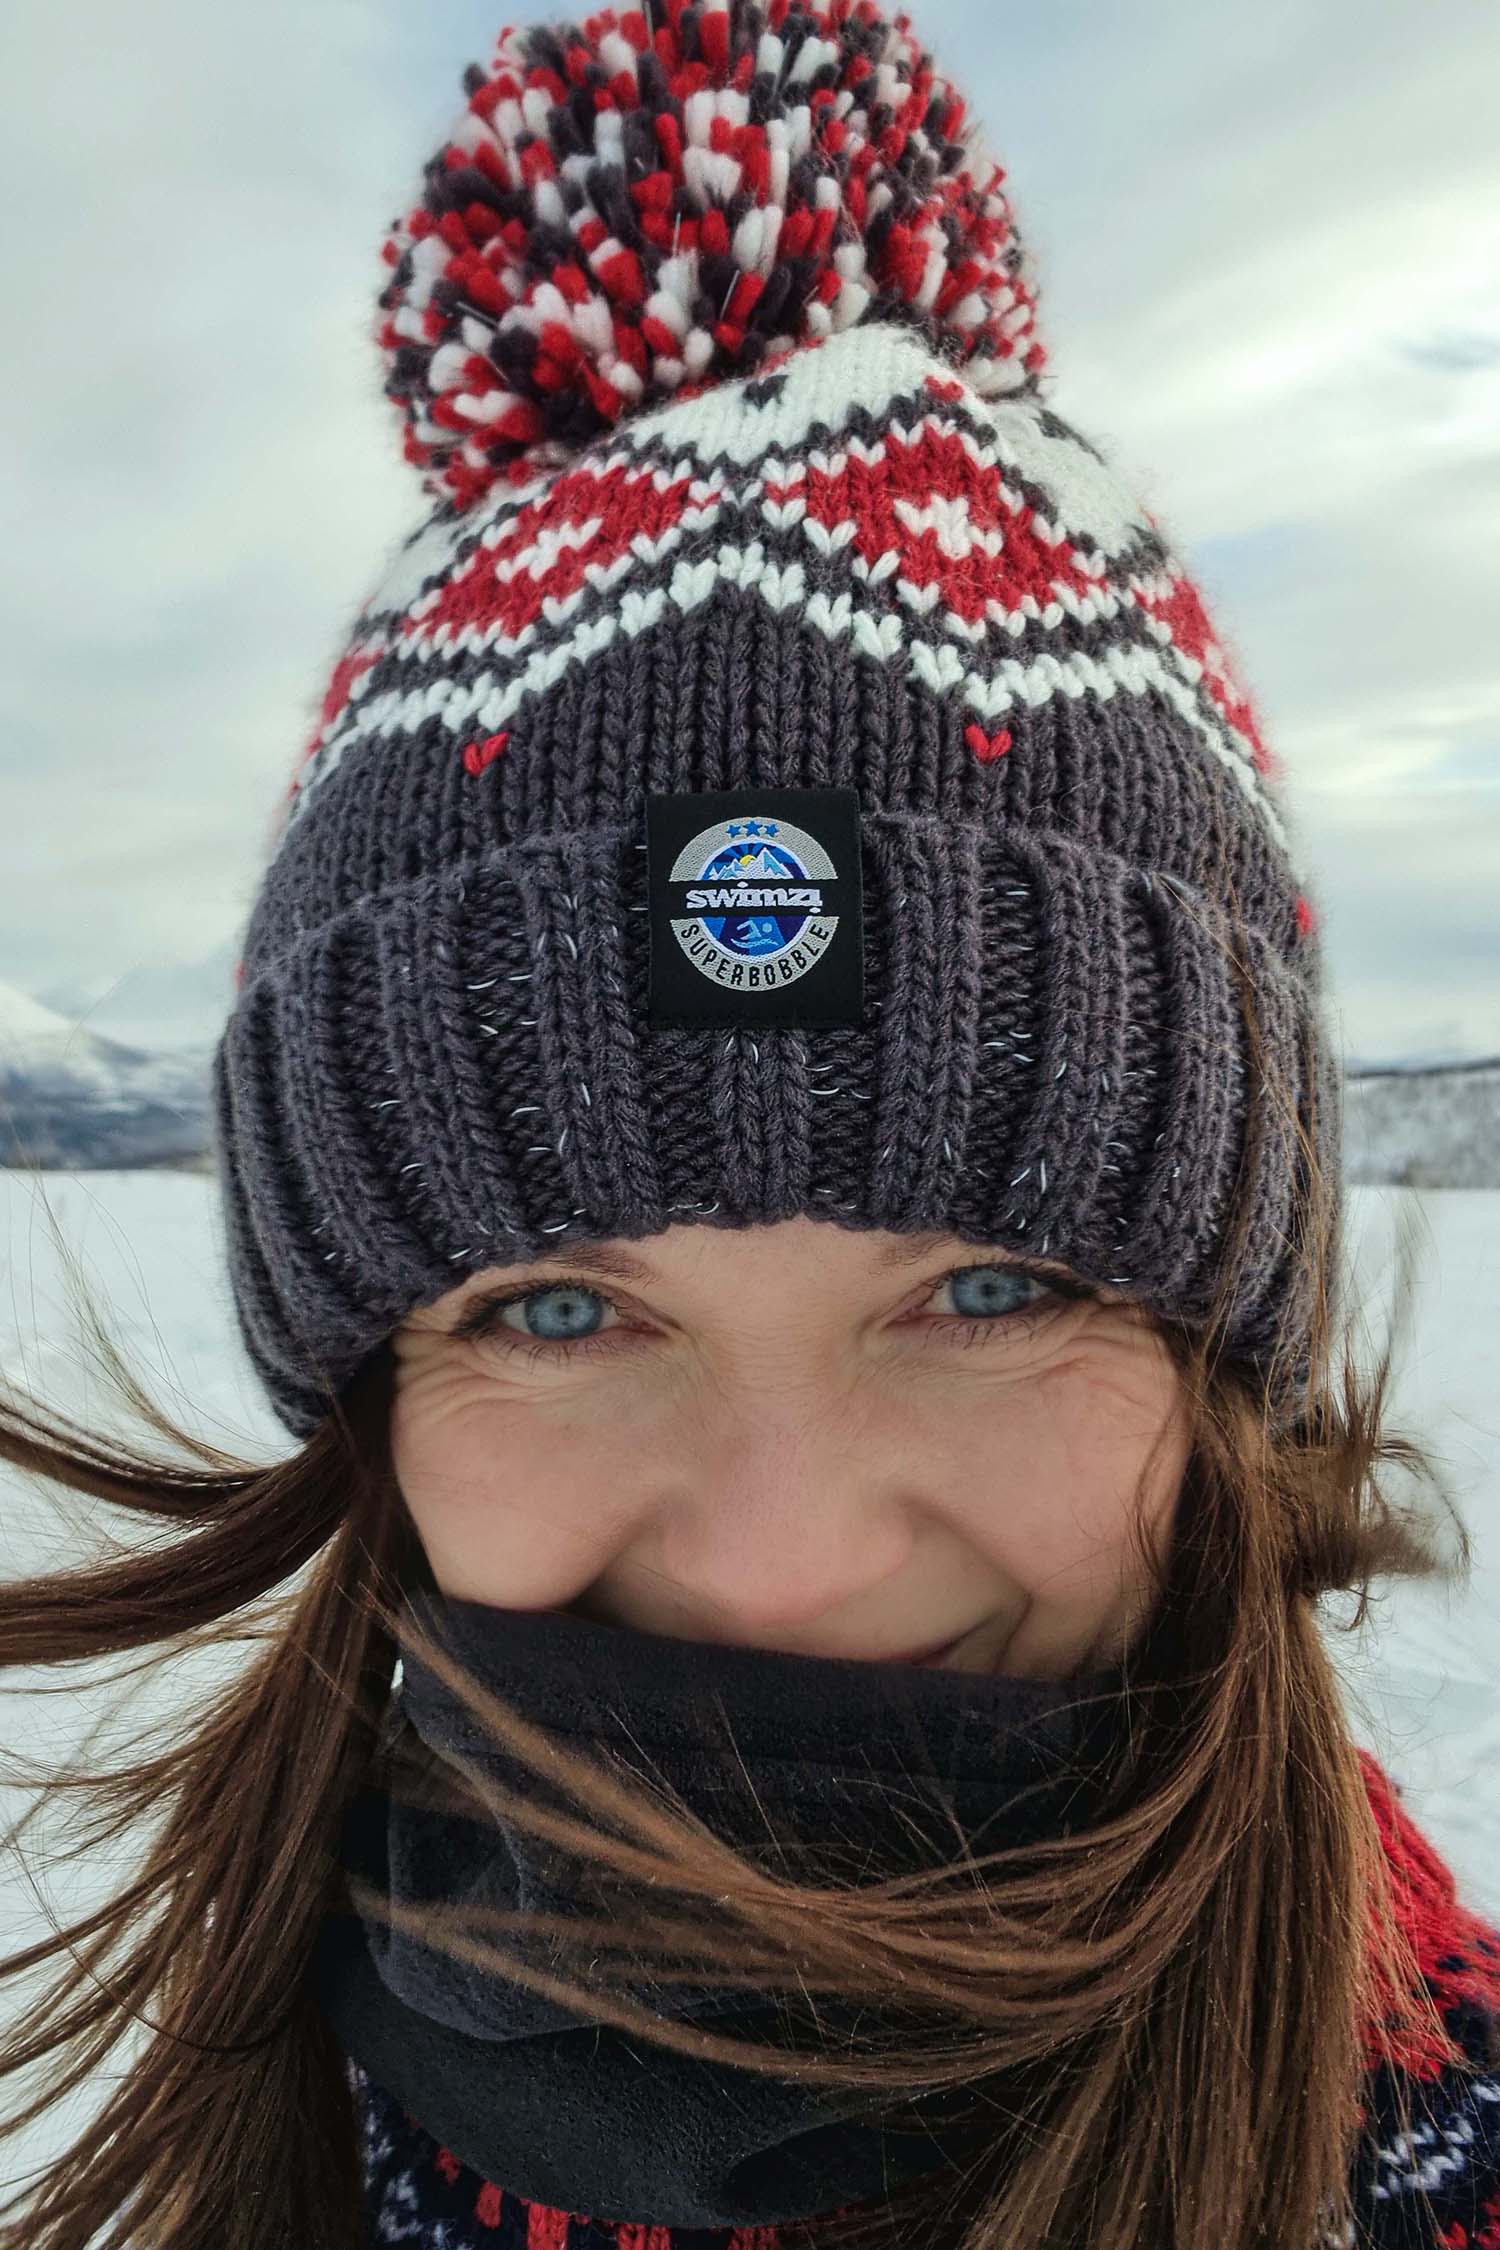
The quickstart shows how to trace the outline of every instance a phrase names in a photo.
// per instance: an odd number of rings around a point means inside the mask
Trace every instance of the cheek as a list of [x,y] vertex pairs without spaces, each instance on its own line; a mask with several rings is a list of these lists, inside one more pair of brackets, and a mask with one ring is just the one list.
[[1153,1551],[1160,1557],[1187,1464],[1188,1442],[1173,1370],[1155,1356],[1127,1347],[1115,1352],[1089,1351],[985,1402],[966,1457],[990,1464],[977,1487],[973,1539],[1020,1588],[1046,1602],[1113,1594],[1142,1575],[1133,1544],[1133,1525],[1144,1510]]
[[446,1369],[424,1371],[399,1386],[392,1405],[391,1452],[396,1481],[438,1582],[447,1592],[522,1606],[549,1601],[591,1570],[591,1559],[609,1539],[609,1495],[618,1489],[618,1438],[591,1421],[546,1414],[503,1397],[492,1378]]

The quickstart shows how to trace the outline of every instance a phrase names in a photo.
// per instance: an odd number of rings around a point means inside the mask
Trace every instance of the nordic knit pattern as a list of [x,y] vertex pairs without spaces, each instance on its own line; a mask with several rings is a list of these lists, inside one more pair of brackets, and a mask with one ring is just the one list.
[[[1184,1319],[1207,1307],[1252,1108],[1266,1126],[1231,1340],[1254,1365],[1301,1331],[1291,1249],[1299,1116],[1337,1169],[1337,1086],[1320,1023],[1319,948],[1262,727],[1205,603],[1151,513],[1043,396],[1034,289],[999,180],[910,31],[850,2],[734,4],[594,18],[583,34],[508,33],[410,217],[393,231],[378,332],[408,451],[438,503],[361,610],[283,802],[214,1065],[215,1137],[234,1299],[248,1352],[282,1421],[300,1437],[394,1325],[477,1270],[690,1222],[738,1227],[802,1214],[895,1231],[935,1229],[1054,1258]],[[857,791],[864,1013],[852,1021],[658,1021],[648,1008],[646,793],[768,789]],[[1231,904],[1245,919],[1244,961],[1286,1107],[1250,1068],[1228,939]]]
[[[1500,2250],[1500,2066],[1468,2079],[1405,2031],[1367,2029],[1361,2110],[1364,2136],[1352,2173],[1356,2233],[1326,2237],[1313,2250]],[[416,2250],[690,2250],[775,2250],[777,2228],[677,2229],[606,2221],[528,2201],[466,2166],[351,2060],[371,2246],[406,2242]],[[1476,2062],[1496,2051],[1484,2042],[1500,2035],[1500,1930],[1458,1901],[1453,1874],[1401,1802],[1401,1791],[1372,1756],[1360,1751],[1367,1787],[1396,1885],[1397,1902],[1425,1981],[1459,2050]],[[1413,2131],[1401,2134],[1397,2097],[1401,2083],[1408,2089]],[[1431,2198],[1430,2222],[1417,2191]]]

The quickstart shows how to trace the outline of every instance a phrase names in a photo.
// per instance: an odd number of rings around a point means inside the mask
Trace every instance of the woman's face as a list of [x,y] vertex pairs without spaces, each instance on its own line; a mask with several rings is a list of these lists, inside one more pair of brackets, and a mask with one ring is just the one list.
[[[1054,1680],[1115,1660],[1149,1613],[1188,1453],[1177,1370],[1152,1323],[1112,1293],[1071,1293],[1066,1269],[940,1234],[917,1237],[800,1218],[739,1230],[691,1224],[476,1275],[410,1317],[395,1334],[392,1445],[396,1476],[441,1591],[492,1605],[569,1611],[652,1633],[825,1657],[888,1659],[960,1639],[947,1665]],[[1144,1513],[1149,1570],[1129,1537]]]

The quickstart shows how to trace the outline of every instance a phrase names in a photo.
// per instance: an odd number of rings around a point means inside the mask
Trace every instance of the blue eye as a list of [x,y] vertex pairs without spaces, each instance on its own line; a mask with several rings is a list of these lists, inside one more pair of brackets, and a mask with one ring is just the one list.
[[[450,1332],[457,1339],[492,1339],[504,1349],[525,1351],[529,1357],[562,1359],[586,1353],[609,1353],[630,1343],[628,1336],[615,1343],[599,1325],[591,1306],[620,1312],[612,1299],[580,1278],[568,1278],[476,1299]],[[953,1269],[934,1285],[931,1296],[951,1288],[964,1309],[953,1315],[938,1314],[920,1324],[940,1340],[977,1343],[1031,1329],[1063,1303],[1093,1294],[1085,1287],[1009,1262],[1002,1264],[976,1264]],[[514,1307],[523,1307],[524,1331],[505,1322],[501,1316]]]
[[1094,1295],[1085,1285],[1038,1273],[1025,1266],[1009,1262],[1003,1265],[974,1265],[952,1270],[938,1285],[938,1289],[950,1288],[960,1302],[968,1298],[972,1309],[933,1323],[938,1339],[968,1346],[1013,1339],[1052,1318],[1065,1304]]
[[[598,1332],[590,1327],[592,1317],[587,1300],[606,1307],[610,1301],[601,1293],[580,1282],[564,1281],[514,1293],[510,1296],[480,1301],[455,1334],[490,1334],[499,1329],[503,1336],[513,1336],[517,1342],[532,1342],[546,1348],[568,1348],[591,1341]],[[512,1307],[524,1308],[522,1316],[528,1324],[524,1331],[504,1328],[498,1316]]]
[[[941,1287],[951,1287],[958,1300],[967,1294],[973,1300],[961,1316],[968,1317],[976,1313],[1001,1318],[1030,1310],[1049,1294],[1048,1286],[1026,1270],[1015,1266],[977,1266],[957,1269],[945,1277]],[[966,1291],[965,1284],[977,1285]]]

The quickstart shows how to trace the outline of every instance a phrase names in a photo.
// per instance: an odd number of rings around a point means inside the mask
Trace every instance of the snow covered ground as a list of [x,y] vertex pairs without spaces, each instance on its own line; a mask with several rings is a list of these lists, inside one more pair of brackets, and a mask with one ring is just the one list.
[[[1363,1188],[1354,1191],[1354,1229],[1366,1301],[1376,1305],[1389,1283],[1398,1213],[1414,1215],[1425,1248],[1418,1276],[1417,1316],[1396,1389],[1398,1420],[1433,1443],[1475,1542],[1473,1581],[1457,1593],[1401,1586],[1381,1595],[1373,1620],[1356,1643],[1329,1629],[1360,1737],[1382,1756],[1476,1903],[1500,1914],[1500,1192]],[[220,1443],[268,1459],[288,1442],[260,1397],[237,1340],[223,1267],[218,1207],[211,1179],[168,1171],[45,1175],[46,1199],[126,1354],[175,1416]],[[108,1396],[74,1329],[64,1278],[36,1180],[0,1169],[0,1367],[84,1419],[103,1411]],[[60,1519],[40,1496],[0,1468],[0,1567],[9,1577],[42,1567],[88,1538],[90,1510],[78,1502]],[[0,1902],[36,1912],[0,1872]]]

